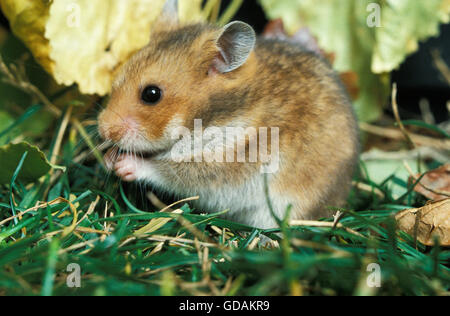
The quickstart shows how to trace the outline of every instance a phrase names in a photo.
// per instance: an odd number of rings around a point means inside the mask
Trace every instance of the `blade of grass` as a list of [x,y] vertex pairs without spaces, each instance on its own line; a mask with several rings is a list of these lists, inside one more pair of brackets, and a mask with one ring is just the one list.
[[5,129],[2,131],[0,131],[0,139],[9,133],[28,119],[38,112],[43,108],[43,104],[38,104],[32,106],[26,110],[26,112],[22,115],[13,123]]
[[414,126],[424,128],[435,132],[447,138],[450,138],[450,134],[449,134],[444,130],[440,128],[437,126],[426,123],[422,121],[416,120],[405,120],[401,122],[406,126]]
[[41,296],[52,296],[55,276],[55,272],[58,259],[58,252],[60,248],[60,243],[59,239],[55,238],[50,244],[49,249],[49,253],[47,259],[47,266],[43,281]]
[[244,0],[233,0],[229,6],[227,8],[223,14],[219,19],[218,23],[220,26],[224,26],[228,23],[229,23],[239,10],[242,5]]
[[[22,168],[26,158],[28,154],[28,152],[25,152],[22,157],[15,171],[11,180],[10,189],[10,204],[13,217],[14,216],[16,216],[16,211],[13,194],[13,190],[15,182]],[[18,221],[17,217],[16,219],[15,217],[14,220],[15,225],[17,225]]]

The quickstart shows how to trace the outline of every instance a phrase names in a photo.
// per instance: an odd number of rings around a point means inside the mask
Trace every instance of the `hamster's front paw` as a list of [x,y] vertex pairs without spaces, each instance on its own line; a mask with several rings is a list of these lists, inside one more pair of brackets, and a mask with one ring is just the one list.
[[110,149],[104,157],[106,165],[109,170],[114,171],[117,176],[126,182],[133,182],[138,180],[139,176],[138,174],[142,160],[141,158],[137,158],[135,155],[129,154],[119,154],[117,149]]
[[138,180],[138,175],[139,165],[142,160],[134,156],[127,154],[121,154],[118,158],[114,165],[114,170],[117,176],[126,182],[133,182]]

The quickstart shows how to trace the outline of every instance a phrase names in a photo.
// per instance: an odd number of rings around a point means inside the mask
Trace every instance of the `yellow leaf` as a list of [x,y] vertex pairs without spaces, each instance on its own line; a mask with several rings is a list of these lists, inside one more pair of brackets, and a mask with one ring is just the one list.
[[49,6],[45,1],[27,0],[0,0],[0,6],[2,11],[9,21],[12,30],[15,35],[23,41],[33,54],[36,59],[47,71],[51,73],[53,68],[53,63],[49,56],[49,45],[48,40],[44,38],[45,27],[48,17],[48,10]]
[[88,0],[77,0],[73,6],[69,6],[66,0],[55,0],[51,7],[45,35],[49,40],[50,46],[50,58],[55,61],[54,76],[58,83],[69,85],[78,82],[81,93],[106,95],[109,91],[114,72],[132,53],[146,45],[150,38],[151,23],[156,19],[165,0],[132,0],[122,1],[98,0],[94,1]]
[[181,0],[179,3],[179,12],[180,20],[184,22],[194,23],[195,22],[200,22],[203,20],[202,9],[202,4],[203,0]]
[[[14,33],[25,42],[36,58],[55,78],[58,83],[66,85],[78,84],[80,91],[85,94],[94,94],[105,95],[109,93],[114,75],[118,69],[130,56],[149,42],[152,24],[156,21],[161,12],[166,0],[75,0],[71,1],[63,0],[44,1],[40,0],[0,0],[1,8],[9,20]],[[199,22],[202,18],[202,0],[180,0],[180,22]]]

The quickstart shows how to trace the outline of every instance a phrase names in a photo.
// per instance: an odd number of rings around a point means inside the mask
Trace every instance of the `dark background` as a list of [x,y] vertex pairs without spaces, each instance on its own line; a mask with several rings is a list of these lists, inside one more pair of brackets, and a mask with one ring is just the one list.
[[[441,28],[441,34],[439,38],[433,38],[420,45],[420,50],[408,58],[398,71],[394,72],[392,77],[393,81],[398,83],[399,91],[398,96],[399,104],[402,114],[405,118],[421,118],[421,113],[419,105],[420,101],[424,99],[428,100],[431,106],[431,109],[437,121],[441,122],[449,120],[449,114],[447,108],[447,102],[450,101],[450,88],[434,65],[431,52],[436,49],[440,51],[443,59],[450,67],[450,25],[443,25]],[[268,22],[262,9],[255,0],[245,0],[235,19],[244,21],[252,25],[258,33],[262,32],[265,26]],[[7,28],[8,22],[0,12],[0,23]],[[231,0],[223,0],[223,7],[227,6]],[[386,100],[387,105],[390,100]]]

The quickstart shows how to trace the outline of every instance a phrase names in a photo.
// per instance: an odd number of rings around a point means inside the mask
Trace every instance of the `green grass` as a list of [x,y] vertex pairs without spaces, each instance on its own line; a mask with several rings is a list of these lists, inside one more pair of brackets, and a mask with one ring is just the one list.
[[[283,225],[281,230],[262,231],[223,220],[216,215],[203,215],[190,209],[188,204],[182,203],[173,209],[181,208],[182,214],[154,212],[142,193],[144,188],[133,185],[124,186],[114,177],[109,177],[92,156],[83,164],[74,164],[74,157],[89,150],[81,141],[74,128],[64,143],[58,163],[67,166],[67,172],[45,177],[35,184],[26,185],[13,178],[10,185],[0,186],[0,295],[298,295],[446,295],[450,289],[449,250],[437,247],[431,248],[418,244],[409,236],[396,230],[393,214],[403,209],[423,205],[425,201],[413,192],[395,200],[389,189],[395,177],[388,179],[382,185],[377,185],[364,178],[357,179],[383,192],[385,197],[380,200],[376,194],[354,190],[349,198],[351,210],[343,210],[344,216],[340,223],[346,228],[290,227]],[[370,274],[366,269],[371,262],[381,265],[382,288],[369,288],[366,281]],[[81,269],[81,288],[69,288],[66,284],[68,264],[77,263]],[[278,241],[279,247],[264,248],[254,240],[264,233]],[[148,225],[152,219],[153,232],[136,237],[135,232]],[[54,204],[31,210],[39,202],[57,200]],[[10,219],[14,215],[29,210],[21,218]],[[287,238],[278,238],[281,231]],[[15,176],[21,172],[19,163]],[[177,236],[182,238],[172,243]]]

